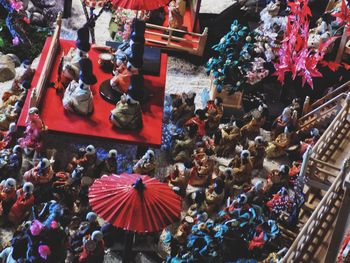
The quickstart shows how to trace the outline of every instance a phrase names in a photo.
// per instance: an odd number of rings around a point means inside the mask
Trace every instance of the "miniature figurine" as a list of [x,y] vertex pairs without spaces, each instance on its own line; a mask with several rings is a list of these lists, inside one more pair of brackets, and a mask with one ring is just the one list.
[[38,164],[37,166],[24,173],[23,177],[25,182],[31,182],[35,187],[34,194],[36,201],[45,201],[51,199],[52,195],[52,187],[51,189],[54,173],[50,162],[47,158],[43,158]]
[[116,126],[117,128],[133,130],[137,130],[141,129],[143,125],[142,120],[142,112],[141,108],[140,103],[132,98],[127,94],[122,95],[120,101],[116,105],[115,109],[112,110],[109,118],[112,124]]
[[17,225],[24,221],[24,219],[28,216],[31,211],[32,207],[34,204],[34,197],[33,193],[34,189],[34,185],[29,182],[25,182],[27,183],[24,183],[23,187],[17,191],[17,198],[14,204],[11,208],[8,217],[8,219],[12,224]]
[[0,114],[0,129],[3,130],[8,130],[11,123],[17,121],[18,118],[22,108],[22,103],[21,101],[17,101],[13,106],[11,105],[7,106]]
[[195,116],[186,121],[185,126],[192,124],[196,124],[198,126],[197,135],[197,136],[201,138],[202,137],[205,135],[205,121],[206,119],[205,110],[201,109],[197,109],[195,112]]
[[281,165],[279,169],[280,170],[272,170],[270,174],[268,176],[267,183],[265,187],[265,191],[270,195],[277,193],[281,188],[282,187],[288,187],[289,181],[289,174],[290,170],[289,166],[285,165]]
[[261,120],[262,119],[258,119],[253,116],[252,120],[241,128],[241,134],[243,138],[247,138],[251,140],[254,140],[254,138],[260,135],[260,128],[262,127],[263,123]]
[[16,123],[11,123],[7,132],[1,132],[0,130],[0,139],[1,137],[0,146],[0,150],[10,147],[12,147],[15,145],[17,137],[16,135],[17,129]]
[[184,21],[183,20],[185,14],[186,8],[186,1],[182,0],[172,0],[169,4],[169,27],[172,28],[177,29],[181,29]]
[[286,107],[283,111],[282,115],[281,115],[273,122],[272,127],[272,131],[271,129],[272,134],[272,138],[274,139],[285,130],[285,127],[287,127],[291,128],[293,124],[292,114],[292,110],[290,107]]
[[171,95],[172,101],[171,120],[175,123],[177,127],[182,127],[184,123],[185,123],[192,117],[193,117],[195,110],[195,106],[194,102],[196,94],[197,93],[182,93],[182,95],[174,94]]
[[118,154],[117,150],[113,149],[108,152],[108,157],[101,163],[100,167],[101,171],[99,173],[102,175],[107,174],[107,175],[118,172],[117,171],[117,158]]
[[23,81],[21,84],[20,80],[15,80],[12,85],[10,89],[5,91],[2,96],[2,105],[0,108],[1,111],[8,107],[8,106],[12,106],[16,104],[16,102],[23,102],[26,97],[28,87],[29,88],[30,88],[28,82]]
[[288,148],[291,141],[291,139],[292,135],[288,127],[285,127],[284,132],[284,133],[279,134],[275,140],[271,142],[269,142],[267,147],[266,150],[266,157],[270,159],[280,157],[286,154],[286,149]]
[[152,175],[154,172],[156,166],[155,159],[155,155],[153,151],[151,150],[147,150],[147,151],[141,159],[134,165],[133,170],[134,173],[141,174]]
[[78,83],[74,80],[69,84],[65,92],[62,100],[63,106],[66,110],[77,113],[83,115],[90,115],[93,111],[93,96],[89,86],[96,84],[97,82],[96,76],[93,73],[92,64],[91,60],[87,58],[84,58],[79,61],[80,69],[80,78]]
[[302,141],[300,141],[300,144],[291,146],[287,149],[288,155],[291,158],[295,160],[300,160],[302,159],[304,154],[309,146],[312,147],[315,145],[318,140],[320,136],[319,131],[317,128],[314,128],[310,130],[310,135]]
[[85,25],[84,27],[80,28],[77,32],[76,48],[71,48],[68,53],[64,58],[63,69],[61,77],[61,81],[62,85],[66,88],[72,81],[79,82],[79,76],[81,69],[80,60],[88,57],[88,52],[90,48],[89,38],[90,34],[88,26]]
[[82,156],[79,158],[73,157],[73,158],[70,164],[68,165],[67,170],[69,172],[73,172],[73,171],[78,165],[82,167],[83,167],[84,172],[84,176],[92,178],[96,177],[96,168],[97,168],[99,164],[99,160],[98,160],[95,147],[92,145],[88,145],[82,152]]
[[168,176],[168,185],[175,191],[181,195],[183,195],[185,194],[189,178],[185,167],[183,164],[179,163],[178,163],[173,166],[172,170]]
[[191,228],[194,222],[194,220],[193,218],[189,216],[185,216],[185,217],[182,222],[177,229],[175,235],[174,233],[174,238],[175,238],[177,242],[183,245],[186,244],[188,235],[191,233]]
[[332,32],[331,26],[324,21],[322,17],[321,18],[317,20],[317,27],[310,29],[309,33],[309,37],[307,43],[310,48],[318,49],[321,43],[322,44],[323,43],[331,37],[331,30]]
[[194,158],[193,162],[194,166],[191,169],[189,177],[189,184],[187,188],[187,194],[191,193],[198,188],[202,188],[206,186],[209,182],[209,180],[212,174],[214,166],[213,160],[203,152],[195,152],[194,154]]
[[264,159],[266,155],[265,148],[267,145],[266,141],[265,143],[262,136],[257,136],[254,141],[254,144],[249,146],[248,150],[251,154],[251,160],[253,165],[253,169],[262,169],[263,167]]
[[111,88],[117,92],[121,94],[127,93],[130,85],[131,85],[131,76],[139,73],[137,69],[129,68],[127,66],[126,55],[125,57],[125,61],[119,60],[117,60],[116,67],[114,71],[113,72],[114,76],[110,81]]
[[273,195],[272,199],[267,202],[266,204],[269,209],[271,213],[272,218],[279,219],[277,218],[282,218],[284,212],[285,213],[289,214],[291,212],[293,204],[293,199],[289,196],[288,191],[285,187],[282,187],[277,193]]
[[43,122],[39,116],[39,112],[37,108],[33,107],[29,109],[28,114],[28,119],[26,123],[26,129],[24,133],[24,137],[20,138],[18,141],[20,145],[24,150],[25,154],[28,155],[34,150],[36,153],[40,153],[41,150],[43,146],[43,140],[44,134],[47,130],[47,126],[45,126]]
[[223,179],[225,187],[225,194],[226,196],[230,196],[232,193],[233,189],[232,189],[234,182],[233,169],[228,167],[223,166],[219,166],[219,171],[218,178],[219,176],[222,180]]
[[7,217],[8,214],[12,206],[15,202],[17,198],[16,191],[16,180],[12,178],[9,178],[1,182],[0,187],[0,215],[6,217]]
[[79,257],[79,262],[82,263],[91,263],[89,262],[103,263],[104,259],[104,248],[103,235],[101,231],[94,231],[91,235],[86,238],[84,238],[83,245],[83,250]]
[[224,181],[220,178],[216,178],[213,185],[209,186],[210,187],[205,190],[205,199],[204,203],[205,207],[205,211],[210,215],[216,212],[220,207],[224,198],[225,194],[225,185]]
[[173,142],[171,147],[170,152],[171,157],[174,162],[184,162],[190,160],[195,145],[198,126],[196,124],[186,125],[185,129],[182,134],[176,135],[172,138]]
[[238,167],[234,167],[233,169],[234,183],[240,185],[244,184],[245,183],[250,183],[250,181],[252,177],[252,173],[253,167],[250,158],[250,152],[247,150],[243,150],[241,153],[241,157],[240,166]]
[[207,118],[205,125],[206,133],[208,134],[212,134],[219,126],[224,110],[222,103],[222,98],[218,97],[214,100],[209,100],[205,109]]
[[237,144],[239,144],[241,139],[241,134],[240,129],[236,126],[235,122],[232,126],[229,125],[227,126],[217,130],[217,131],[214,135],[214,139],[215,149],[217,156],[222,157],[229,157],[236,154],[235,153]]

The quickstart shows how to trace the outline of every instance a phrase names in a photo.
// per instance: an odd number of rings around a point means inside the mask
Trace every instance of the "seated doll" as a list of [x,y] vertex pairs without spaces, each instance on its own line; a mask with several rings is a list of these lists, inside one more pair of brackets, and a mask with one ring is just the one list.
[[272,134],[272,138],[274,139],[285,130],[286,127],[292,127],[293,125],[292,113],[292,109],[290,107],[286,107],[283,111],[281,115],[277,118],[275,120],[272,125],[272,129],[271,130]]
[[90,37],[89,27],[85,26],[79,29],[78,29],[77,33],[76,48],[70,49],[68,53],[64,58],[63,69],[61,79],[62,84],[65,89],[73,80],[77,82],[79,81],[80,67],[80,60],[84,58],[88,58],[88,51],[90,50],[89,35]]
[[172,101],[171,119],[176,125],[176,126],[180,127],[188,120],[192,117],[193,117],[195,110],[195,106],[194,102],[196,94],[194,93],[184,93],[181,95],[173,94],[171,95]]
[[84,172],[83,171],[83,175],[89,177],[93,178],[97,176],[96,173],[96,169],[99,163],[97,156],[95,147],[93,145],[89,145],[84,149],[82,149],[82,156],[78,157],[73,157],[73,158],[70,164],[68,165],[67,170],[69,172],[73,172],[73,171],[78,165],[82,167]]
[[115,109],[112,110],[109,118],[111,123],[117,127],[117,128],[133,130],[137,130],[141,129],[143,125],[142,118],[142,112],[140,103],[132,98],[127,94],[122,95],[120,101],[116,105]]
[[15,202],[17,198],[16,187],[16,180],[12,178],[9,178],[1,182],[0,187],[0,215],[3,216],[7,217],[8,214],[12,206]]
[[17,198],[15,202],[11,208],[9,213],[8,216],[8,220],[13,224],[17,226],[19,224],[24,221],[31,212],[34,204],[34,197],[33,193],[34,189],[34,185],[30,182],[26,182],[21,189],[17,190]]
[[83,249],[79,257],[78,263],[82,263],[103,263],[104,261],[104,248],[103,235],[101,231],[100,231],[95,230],[91,235],[84,238],[83,243]]
[[265,191],[270,195],[277,193],[278,190],[282,187],[288,187],[289,181],[289,174],[290,170],[288,166],[286,165],[281,165],[279,169],[280,170],[272,170],[268,176],[267,183],[265,187]]
[[195,116],[186,121],[184,125],[186,126],[194,124],[197,125],[198,129],[197,130],[197,136],[201,138],[202,137],[205,135],[205,123],[206,117],[205,110],[199,109],[198,108],[195,112]]
[[250,183],[251,177],[252,179],[252,173],[253,167],[250,158],[250,152],[247,150],[243,150],[241,153],[240,163],[239,167],[234,167],[233,169],[234,183],[240,185],[242,185],[246,183]]
[[169,4],[169,8],[168,6],[169,12],[169,27],[176,29],[181,29],[184,21],[184,17],[186,10],[186,1],[182,0],[172,0]]
[[320,45],[321,44],[328,40],[331,36],[332,32],[331,27],[326,21],[324,21],[322,17],[321,18],[317,20],[317,27],[310,29],[309,34],[308,42],[308,47],[316,49],[318,49]]
[[79,61],[80,65],[80,78],[78,83],[74,80],[70,83],[65,91],[62,101],[64,109],[73,112],[83,115],[90,115],[93,111],[93,96],[89,86],[96,84],[97,80],[95,76],[92,71],[92,62],[88,58],[84,58]]
[[190,125],[186,126],[182,134],[176,135],[172,138],[172,143],[171,147],[170,152],[171,157],[174,162],[184,162],[190,160],[195,144],[197,136],[197,131],[198,127],[195,123]]
[[233,169],[228,167],[223,166],[219,166],[219,170],[218,177],[219,177],[224,181],[225,189],[225,194],[226,196],[230,196],[231,195],[233,191],[234,179],[233,173]]
[[213,185],[209,186],[210,187],[205,190],[205,202],[204,200],[205,211],[210,215],[216,212],[220,207],[222,203],[225,196],[225,185],[224,181],[220,178],[216,178]]
[[0,130],[0,139],[1,137],[0,146],[0,150],[2,150],[6,148],[13,147],[16,143],[17,135],[16,137],[17,129],[16,123],[12,122],[9,126],[9,127],[8,131],[4,132],[1,132]]
[[216,133],[214,135],[214,141],[216,154],[220,157],[229,157],[235,154],[237,144],[239,144],[240,143],[241,135],[240,129],[235,125],[231,126],[233,127],[224,127],[220,129],[218,129]]
[[207,118],[205,122],[205,127],[207,134],[212,134],[219,126],[224,110],[222,103],[222,98],[218,97],[214,100],[209,100],[205,109]]
[[18,118],[22,108],[22,103],[21,101],[17,101],[13,106],[11,105],[7,106],[0,114],[0,129],[3,130],[8,130],[11,123],[17,121]]
[[248,149],[251,154],[251,160],[253,165],[253,169],[262,169],[263,167],[264,159],[266,155],[265,148],[266,144],[267,145],[264,141],[262,136],[257,136],[254,141],[254,144],[250,145],[248,148]]
[[104,159],[100,165],[100,172],[99,170],[100,175],[107,175],[118,172],[117,171],[117,160],[118,154],[117,150],[113,149],[108,152],[108,156],[105,160]]
[[189,178],[185,167],[183,164],[179,163],[178,163],[176,164],[175,164],[172,170],[168,176],[168,184],[172,189],[180,194],[184,194],[186,190]]
[[155,155],[153,151],[151,150],[147,150],[147,151],[141,159],[135,164],[133,168],[133,172],[139,174],[144,174],[149,175],[153,174],[156,167],[155,159]]
[[279,134],[274,141],[268,143],[268,145],[266,148],[266,157],[271,159],[280,157],[286,154],[286,151],[284,151],[288,148],[291,141],[292,134],[289,131],[288,127],[285,127],[285,129],[284,133]]

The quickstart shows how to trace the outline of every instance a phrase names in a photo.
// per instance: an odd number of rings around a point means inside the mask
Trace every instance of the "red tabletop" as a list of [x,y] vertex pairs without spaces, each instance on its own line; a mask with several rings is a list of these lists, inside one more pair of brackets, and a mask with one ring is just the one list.
[[[90,49],[89,56],[93,64],[93,70],[98,80],[97,84],[90,86],[94,96],[94,111],[92,115],[88,117],[81,116],[65,111],[62,105],[61,97],[57,95],[54,88],[47,88],[46,92],[43,97],[40,109],[40,115],[44,122],[48,127],[49,131],[86,136],[96,137],[115,140],[130,143],[160,146],[162,133],[162,123],[166,73],[167,61],[167,54],[161,53],[161,61],[160,76],[144,75],[146,93],[149,94],[149,101],[142,106],[143,114],[143,128],[139,131],[126,131],[115,128],[109,121],[109,117],[110,111],[116,106],[105,101],[99,94],[99,87],[102,82],[112,77],[112,75],[104,72],[99,68],[98,57],[100,53],[95,50]],[[43,49],[39,64],[32,83],[32,87],[35,87],[41,73],[52,38],[48,38]],[[18,126],[24,126],[28,110],[30,95],[33,88],[31,88],[28,93],[25,103],[18,122]],[[67,53],[71,47],[75,47],[75,41],[60,40],[60,50],[57,54]],[[52,71],[49,82],[54,82],[57,78],[57,71],[61,55],[57,55]]]

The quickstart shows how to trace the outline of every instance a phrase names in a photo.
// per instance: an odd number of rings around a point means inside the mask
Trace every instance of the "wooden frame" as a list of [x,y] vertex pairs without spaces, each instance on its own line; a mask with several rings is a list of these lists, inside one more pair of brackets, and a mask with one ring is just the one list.
[[[320,255],[320,245],[329,239],[326,238],[330,233],[333,223],[336,218],[341,206],[344,195],[343,187],[343,183],[348,172],[350,152],[350,143],[349,139],[350,127],[350,122],[348,117],[350,112],[350,93],[346,94],[345,104],[313,148],[308,150],[304,156],[303,164],[300,174],[307,177],[307,195],[312,197],[308,200],[313,200],[317,199],[313,192],[320,194],[325,192],[322,198],[301,230],[281,262],[313,262],[314,260],[321,261],[325,255]],[[330,163],[336,159],[340,159],[336,152],[345,154],[345,159],[342,166]],[[309,201],[305,204],[303,209],[313,209]],[[343,147],[343,149],[338,148]]]
[[[167,49],[187,52],[194,55],[198,56],[202,56],[204,51],[208,35],[208,28],[205,28],[202,34],[195,33],[177,29],[146,23],[145,39],[147,45],[147,42],[151,44],[153,43],[158,45],[162,48],[166,48]],[[190,35],[194,39],[188,39],[181,37],[174,36],[173,32]],[[186,47],[180,44],[183,43],[189,43],[193,45],[193,48]],[[154,39],[146,35],[156,36],[162,38],[162,40]],[[155,32],[151,30],[158,30],[164,33]]]
[[201,0],[189,0],[190,4],[191,16],[192,20],[191,31],[194,32],[199,32],[197,31],[199,28],[198,21],[198,17],[200,10],[201,4]]
[[62,20],[62,13],[59,13],[56,21],[56,25],[54,33],[52,37],[52,41],[48,52],[47,58],[44,65],[38,81],[36,86],[31,94],[30,101],[30,107],[35,107],[39,108],[41,100],[44,94],[46,87],[48,83],[47,82],[52,69],[56,54],[60,47],[59,41],[60,37],[61,28]]

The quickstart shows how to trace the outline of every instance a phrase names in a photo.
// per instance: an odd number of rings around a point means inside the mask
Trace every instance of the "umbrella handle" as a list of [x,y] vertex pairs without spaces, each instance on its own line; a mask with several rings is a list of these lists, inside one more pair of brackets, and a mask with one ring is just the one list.
[[135,233],[131,231],[125,231],[124,245],[123,256],[122,263],[127,263],[131,262],[131,257],[133,244],[134,238]]

